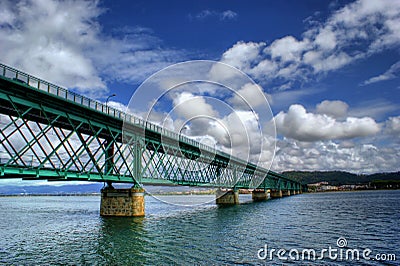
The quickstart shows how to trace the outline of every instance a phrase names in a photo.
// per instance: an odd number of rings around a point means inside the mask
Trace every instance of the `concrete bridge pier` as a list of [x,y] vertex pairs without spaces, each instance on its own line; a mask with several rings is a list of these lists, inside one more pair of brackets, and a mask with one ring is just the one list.
[[229,189],[227,190],[217,189],[216,194],[216,204],[219,205],[223,206],[230,205],[234,205],[239,204],[239,191],[237,190]]
[[252,195],[252,200],[255,201],[264,201],[268,199],[268,194],[266,190],[253,190]]
[[291,195],[295,195],[299,193],[296,192],[296,190],[293,190],[291,193]]
[[270,198],[282,198],[283,194],[282,196],[282,190],[271,190],[270,193]]
[[290,196],[291,195],[291,191],[289,190],[283,190],[282,192],[282,196],[285,197],[286,196]]
[[101,197],[100,216],[117,216],[136,217],[140,217],[145,215],[145,210],[144,189],[134,187],[126,189],[116,189],[109,184],[109,185],[101,190]]

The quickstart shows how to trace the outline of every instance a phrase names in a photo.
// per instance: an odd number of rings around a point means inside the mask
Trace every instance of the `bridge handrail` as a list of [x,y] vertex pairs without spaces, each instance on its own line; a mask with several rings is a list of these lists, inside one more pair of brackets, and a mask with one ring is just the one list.
[[[129,113],[121,111],[98,101],[76,93],[47,81],[36,77],[4,64],[0,63],[0,75],[11,80],[28,85],[30,88],[34,88],[65,99],[67,100],[114,117],[131,123],[153,131],[168,137],[181,141],[209,152],[213,153],[232,159],[242,164],[246,165],[250,164],[266,174],[273,172],[236,157],[233,157],[226,153],[194,140],[183,135],[164,128],[158,125],[142,119]],[[284,177],[284,179],[289,179],[291,178]]]
[[211,147],[193,140],[187,137],[172,131],[166,129],[160,126],[123,111],[116,109],[98,101],[76,93],[47,81],[36,77],[4,64],[0,63],[0,74],[5,77],[21,83],[27,84],[29,86],[48,93],[65,99],[103,113],[129,122],[136,125],[142,126],[145,128],[167,136],[172,137],[178,140],[182,140],[194,146],[198,146],[205,150],[211,151],[215,150]]
[[196,141],[183,135],[166,129],[158,125],[142,119],[136,116],[126,112],[124,112],[93,99],[89,98],[47,81],[36,77],[12,67],[0,63],[0,75],[18,82],[28,85],[34,88],[65,99],[67,100],[114,117],[131,123],[164,135],[184,142],[210,152],[215,152],[224,156],[228,155],[207,145]]

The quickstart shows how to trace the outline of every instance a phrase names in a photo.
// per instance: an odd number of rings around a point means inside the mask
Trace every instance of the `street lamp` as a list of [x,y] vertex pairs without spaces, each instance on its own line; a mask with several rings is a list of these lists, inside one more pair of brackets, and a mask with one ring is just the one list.
[[116,96],[115,92],[114,94],[110,95],[107,97],[105,105],[107,114],[109,113],[108,102],[110,98]]
[[105,103],[106,107],[108,106],[108,102],[110,98],[116,96],[115,92],[114,94],[108,96],[106,100],[106,105]]
[[182,135],[183,132],[183,135],[187,136],[185,134],[189,128],[189,126],[187,125],[185,125],[180,129],[179,134],[180,135]]

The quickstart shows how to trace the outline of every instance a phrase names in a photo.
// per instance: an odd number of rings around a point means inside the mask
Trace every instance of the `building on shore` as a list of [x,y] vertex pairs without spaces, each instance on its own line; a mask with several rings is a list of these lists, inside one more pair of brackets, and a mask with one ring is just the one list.
[[337,186],[329,185],[329,183],[325,181],[321,181],[323,182],[314,183],[306,185],[308,186],[308,191],[313,192],[334,191],[340,190],[339,189]]

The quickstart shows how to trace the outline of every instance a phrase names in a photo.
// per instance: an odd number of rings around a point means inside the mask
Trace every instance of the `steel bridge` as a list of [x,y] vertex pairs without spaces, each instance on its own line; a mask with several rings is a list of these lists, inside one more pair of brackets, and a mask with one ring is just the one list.
[[171,184],[239,189],[243,188],[250,189],[301,191],[302,187],[299,182],[278,173],[268,170],[205,145],[187,137],[176,133],[144,120],[68,90],[0,63],[0,178],[22,178],[28,180],[44,179],[54,181],[90,181],[122,183],[132,183],[137,187],[146,184]]

